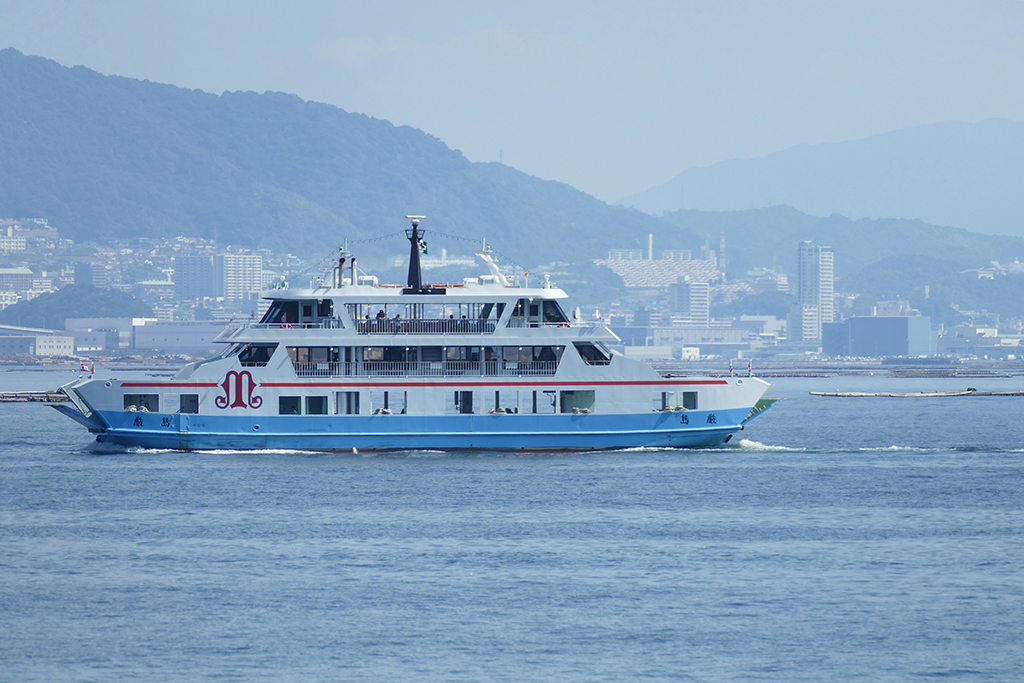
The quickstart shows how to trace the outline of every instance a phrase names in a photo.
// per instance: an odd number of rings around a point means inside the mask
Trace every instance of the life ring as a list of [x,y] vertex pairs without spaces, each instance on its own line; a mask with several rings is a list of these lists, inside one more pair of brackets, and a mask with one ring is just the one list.
[[286,324],[288,323],[280,325],[279,329],[292,329],[294,325],[290,324]]

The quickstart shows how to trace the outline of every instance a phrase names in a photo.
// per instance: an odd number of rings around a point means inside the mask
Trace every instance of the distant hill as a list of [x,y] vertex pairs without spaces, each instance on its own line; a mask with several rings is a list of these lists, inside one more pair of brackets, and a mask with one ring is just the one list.
[[992,279],[978,278],[976,273],[962,273],[957,263],[923,256],[886,258],[836,282],[837,290],[861,293],[850,314],[871,315],[873,305],[878,301],[899,299],[909,301],[912,306],[931,318],[934,325],[942,324],[953,325],[964,320],[952,307],[953,303],[963,310],[975,311],[991,324],[995,320],[989,314],[995,313],[1007,317],[1024,317],[1024,275],[1013,274]]
[[[424,132],[280,93],[231,92],[217,95],[144,81],[102,75],[84,67],[65,68],[53,61],[0,49],[0,217],[46,217],[62,234],[79,242],[136,236],[202,236],[237,245],[262,246],[307,257],[327,253],[346,239],[366,239],[404,230],[406,214],[425,214],[428,243],[456,253],[472,254],[480,237],[526,268],[545,263],[604,257],[610,243],[642,244],[652,232],[664,248],[693,246],[695,239],[642,212],[608,205],[563,183],[540,180],[503,165],[474,163]],[[384,254],[407,254],[408,244],[401,239],[361,245],[357,251],[365,267],[380,265]],[[444,242],[438,232],[472,239],[475,243]]]
[[744,277],[747,270],[756,267],[771,267],[775,261],[779,269],[795,278],[797,245],[804,240],[811,240],[817,244],[834,247],[835,269],[837,278],[858,271],[882,259],[915,255],[952,262],[957,270],[986,266],[992,261],[1011,262],[1015,259],[1024,260],[1024,238],[973,233],[963,229],[929,225],[919,220],[867,219],[854,220],[838,215],[819,218],[785,206],[729,212],[678,211],[664,215],[663,219],[690,233],[705,237],[716,250],[723,232],[726,240],[727,271],[735,280]]
[[1024,123],[993,118],[976,124],[953,121],[915,127],[842,143],[796,146],[762,158],[726,161],[708,167],[688,169],[666,183],[618,202],[654,214],[686,208],[708,211],[732,211],[786,204],[818,217],[836,213],[853,218],[890,218],[919,219],[927,223],[955,226],[982,233],[1024,235]]

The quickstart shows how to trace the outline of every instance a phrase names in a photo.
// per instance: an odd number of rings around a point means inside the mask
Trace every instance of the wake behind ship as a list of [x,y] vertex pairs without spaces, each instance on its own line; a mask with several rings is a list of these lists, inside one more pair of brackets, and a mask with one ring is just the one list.
[[525,278],[511,283],[485,248],[479,255],[490,273],[458,283],[423,285],[421,275],[422,217],[411,216],[408,285],[386,285],[358,270],[355,257],[345,249],[316,287],[268,291],[271,307],[258,323],[232,324],[215,339],[227,346],[220,356],[186,365],[170,380],[81,379],[62,387],[73,403],[52,406],[97,434],[97,441],[119,445],[188,450],[225,449],[286,449],[345,452],[426,449],[455,450],[583,450],[646,447],[705,447],[723,443],[772,402],[761,399],[769,385],[758,378],[662,377],[647,364],[609,350],[619,339],[605,326],[568,319],[561,305],[567,294],[546,280],[531,288]]

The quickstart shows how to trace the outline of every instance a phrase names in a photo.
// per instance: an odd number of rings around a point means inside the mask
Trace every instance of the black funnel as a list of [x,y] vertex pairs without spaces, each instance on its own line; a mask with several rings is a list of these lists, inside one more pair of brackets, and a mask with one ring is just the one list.
[[426,216],[407,216],[412,222],[412,228],[405,231],[408,238],[410,241],[410,254],[408,274],[408,288],[417,292],[423,289],[420,260],[421,244],[421,239],[423,234],[418,228],[419,222]]

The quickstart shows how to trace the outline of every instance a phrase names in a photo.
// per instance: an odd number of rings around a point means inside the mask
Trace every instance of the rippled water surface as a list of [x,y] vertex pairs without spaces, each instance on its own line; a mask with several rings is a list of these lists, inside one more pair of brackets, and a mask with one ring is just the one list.
[[[1024,398],[832,399],[808,396],[808,391],[910,391],[938,389],[1022,389],[1024,378],[932,380],[838,377],[776,380],[768,395],[786,397],[724,448],[698,451],[640,451],[557,455],[408,453],[367,456],[224,452],[200,453],[101,450],[84,429],[40,404],[0,404],[0,681],[146,680],[335,681],[911,680],[1024,681]],[[0,390],[55,387],[61,380],[56,373],[0,372]]]

